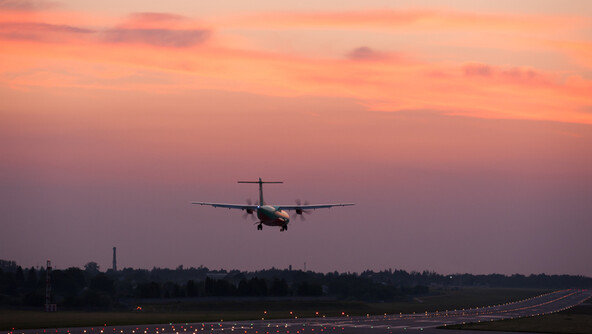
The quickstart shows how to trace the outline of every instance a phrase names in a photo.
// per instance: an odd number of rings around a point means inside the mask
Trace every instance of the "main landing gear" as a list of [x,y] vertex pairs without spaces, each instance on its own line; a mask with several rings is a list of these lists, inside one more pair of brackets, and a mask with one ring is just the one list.
[[287,231],[288,228],[287,225],[283,225],[281,229],[279,230],[282,231]]
[[257,225],[257,230],[262,230],[263,228],[261,223]]

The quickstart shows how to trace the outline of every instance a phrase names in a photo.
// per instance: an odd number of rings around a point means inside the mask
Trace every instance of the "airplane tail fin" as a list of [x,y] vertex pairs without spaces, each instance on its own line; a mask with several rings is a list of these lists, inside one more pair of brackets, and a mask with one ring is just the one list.
[[258,181],[239,181],[236,183],[250,183],[259,184],[259,205],[264,205],[263,192],[263,184],[266,183],[271,183],[280,184],[284,182],[282,181],[262,181],[262,180],[260,177]]

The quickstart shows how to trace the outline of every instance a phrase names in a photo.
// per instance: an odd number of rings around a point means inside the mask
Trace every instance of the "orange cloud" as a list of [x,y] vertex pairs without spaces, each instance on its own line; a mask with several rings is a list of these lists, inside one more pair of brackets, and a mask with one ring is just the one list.
[[139,12],[130,14],[127,21],[124,25],[129,26],[128,25],[134,28],[158,28],[165,24],[169,25],[171,24],[176,25],[180,22],[188,21],[189,19],[181,15],[173,14],[169,13],[149,12]]
[[461,66],[465,76],[470,77],[481,77],[493,79],[509,83],[519,83],[531,85],[542,84],[550,84],[549,78],[542,73],[531,68],[522,68],[518,67],[506,68],[500,68],[486,64],[474,63],[471,63]]
[[77,38],[65,38],[56,44],[49,44],[39,38],[10,39],[11,23],[0,23],[0,37],[5,39],[0,47],[0,85],[13,88],[69,86],[119,90],[144,90],[150,92],[168,92],[199,89],[216,89],[228,91],[239,91],[276,96],[293,96],[306,95],[354,99],[371,110],[390,111],[427,109],[475,117],[546,120],[592,124],[592,114],[580,112],[589,102],[589,93],[592,88],[591,81],[576,75],[550,72],[528,67],[512,66],[496,66],[489,64],[408,60],[412,58],[365,47],[355,48],[347,54],[348,59],[312,58],[280,53],[238,49],[214,43],[207,43],[211,29],[201,28],[191,20],[173,14],[141,13],[131,15],[124,21],[110,28],[101,28],[95,33],[82,27],[36,23],[23,23],[21,33],[30,33],[36,36],[44,29],[57,35],[73,35]]
[[545,42],[545,45],[553,50],[560,52],[566,55],[572,59],[578,64],[587,68],[592,68],[592,41],[572,41],[549,41]]
[[0,10],[23,11],[32,11],[43,10],[56,7],[57,3],[52,1],[38,0],[0,0]]
[[380,52],[365,46],[364,46],[353,49],[350,52],[346,54],[347,58],[354,60],[368,61],[368,60],[372,61],[381,60],[392,60],[399,57],[393,54],[389,54],[382,52]]
[[130,15],[128,19],[122,23],[110,28],[92,29],[81,26],[76,26],[64,24],[47,23],[46,20],[55,21],[56,17],[51,13],[40,14],[36,13],[32,14],[25,11],[8,17],[0,15],[0,39],[15,40],[23,40],[58,43],[95,42],[143,44],[162,47],[186,47],[200,44],[207,40],[212,32],[208,29],[199,28],[190,20],[178,15],[159,13],[139,13]]
[[112,43],[137,43],[165,47],[187,47],[201,44],[209,38],[211,31],[202,27],[196,27],[195,23],[189,19],[180,15],[165,13],[133,13],[122,23],[113,28],[107,29],[101,33],[103,40]]
[[343,12],[272,12],[238,16],[228,20],[230,24],[235,24],[242,27],[273,28],[330,28],[387,29],[411,28],[416,29],[464,29],[468,28],[484,30],[506,31],[510,30],[529,31],[535,31],[561,29],[572,29],[587,22],[583,19],[578,17],[558,16],[529,15],[492,14],[453,11],[449,10],[429,10],[425,9],[405,10],[380,10],[347,11]]
[[95,32],[89,29],[76,27],[67,25],[58,25],[45,23],[27,22],[0,22],[0,38],[10,40],[27,40],[43,42],[62,42],[71,41],[74,39],[81,38],[85,35],[94,33]]
[[202,29],[188,30],[154,29],[137,29],[115,28],[102,32],[103,40],[112,43],[138,43],[164,47],[187,47],[203,43],[209,37],[210,31]]

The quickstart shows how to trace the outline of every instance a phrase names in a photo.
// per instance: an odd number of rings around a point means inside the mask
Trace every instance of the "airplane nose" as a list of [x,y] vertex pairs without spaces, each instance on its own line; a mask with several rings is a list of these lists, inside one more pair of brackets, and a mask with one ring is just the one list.
[[288,223],[290,219],[288,218],[290,218],[288,213],[284,211],[281,212],[282,219],[284,223]]

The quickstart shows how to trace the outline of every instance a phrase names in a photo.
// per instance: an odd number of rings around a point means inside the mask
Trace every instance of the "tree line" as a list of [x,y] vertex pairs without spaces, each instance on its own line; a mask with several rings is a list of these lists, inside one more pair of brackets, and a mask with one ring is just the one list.
[[[464,274],[444,275],[429,271],[419,272],[408,272],[403,270],[367,271],[360,273],[319,273],[310,271],[270,269],[251,272],[218,270],[211,270],[205,267],[187,268],[180,266],[176,269],[154,268],[150,270],[128,268],[118,271],[107,270],[103,273],[95,262],[88,262],[83,269],[75,267],[60,270],[53,270],[51,274],[52,301],[65,308],[83,308],[96,307],[100,308],[123,307],[136,299],[155,299],[223,297],[328,297],[353,300],[374,301],[386,301],[403,300],[430,293],[430,289],[442,287],[462,287],[471,286],[557,289],[562,288],[592,288],[592,278],[572,275],[503,275],[499,274],[481,275]],[[46,273],[44,268],[23,268],[12,261],[0,260],[0,306],[34,307],[41,306],[45,303],[45,285]]]

